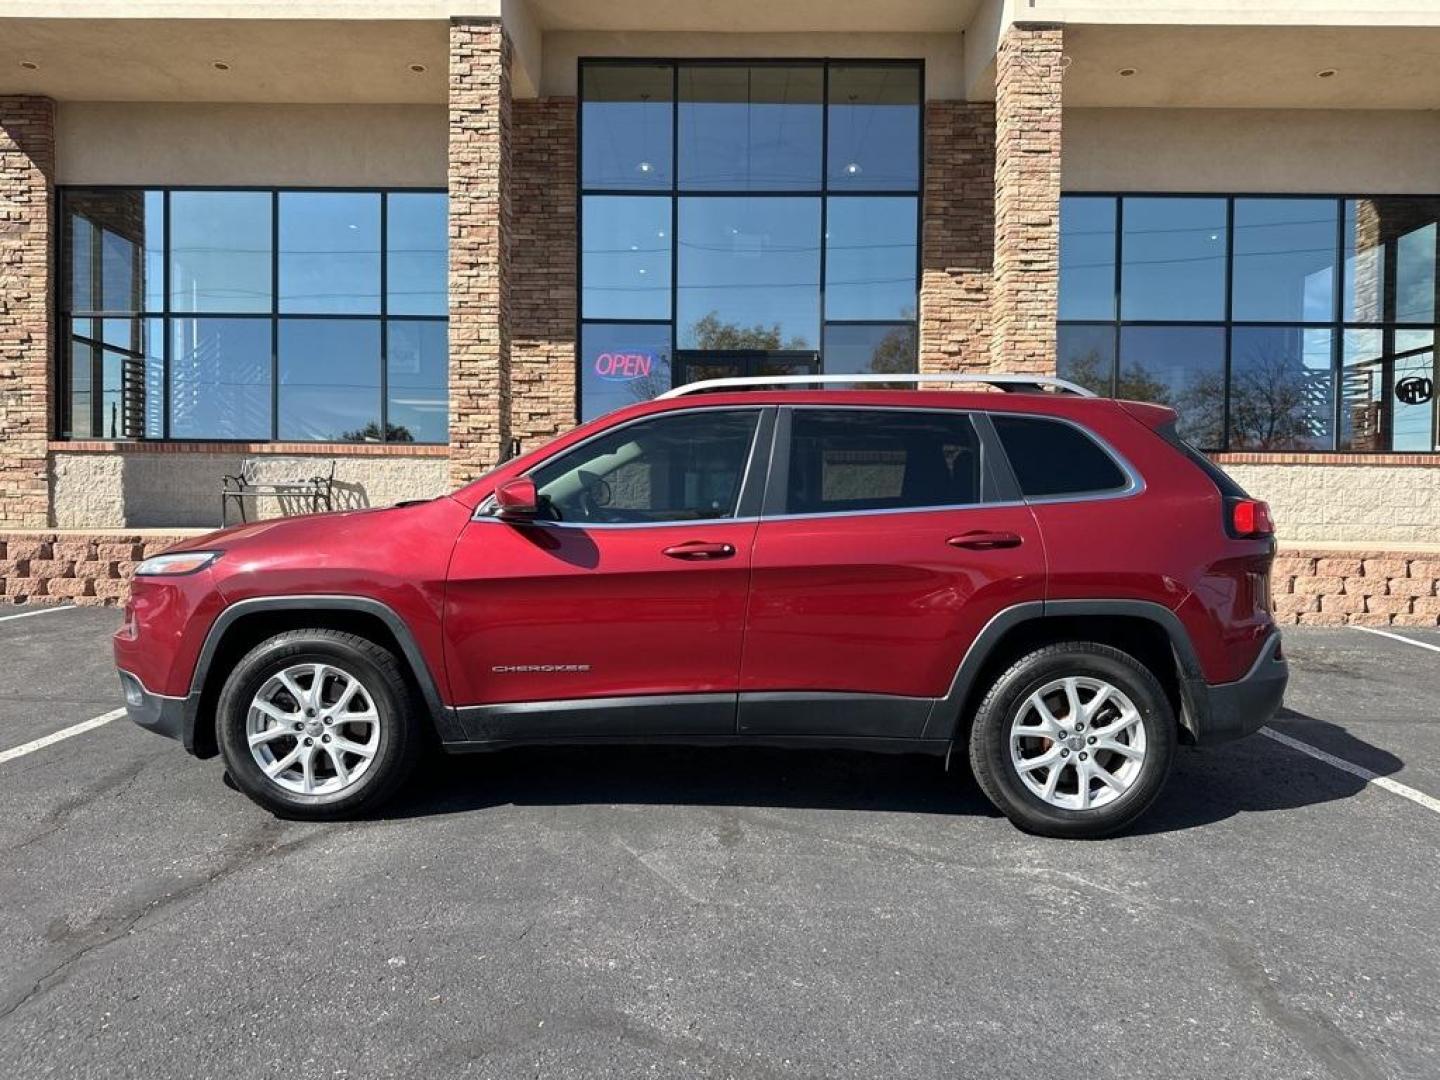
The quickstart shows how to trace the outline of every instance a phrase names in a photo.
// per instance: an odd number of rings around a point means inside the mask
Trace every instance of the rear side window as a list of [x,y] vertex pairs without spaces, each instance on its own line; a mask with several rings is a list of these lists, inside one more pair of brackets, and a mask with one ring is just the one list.
[[965,413],[807,409],[797,409],[792,413],[785,512],[791,514],[829,513],[963,505],[980,501],[980,447],[972,422]]
[[1115,461],[1080,429],[1064,422],[1042,418],[994,414],[992,420],[1024,496],[1028,498],[1071,496],[1110,492],[1127,487],[1127,478]]

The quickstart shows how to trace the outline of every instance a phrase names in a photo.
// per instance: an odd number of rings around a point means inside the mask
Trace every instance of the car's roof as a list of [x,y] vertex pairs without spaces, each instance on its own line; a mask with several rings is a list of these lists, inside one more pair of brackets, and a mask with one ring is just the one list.
[[655,400],[626,408],[610,416],[693,407],[779,405],[865,406],[1019,412],[1067,416],[1090,414],[1115,407],[1113,399],[1047,392],[1009,392],[966,390],[862,390],[840,389],[757,390],[707,392]]

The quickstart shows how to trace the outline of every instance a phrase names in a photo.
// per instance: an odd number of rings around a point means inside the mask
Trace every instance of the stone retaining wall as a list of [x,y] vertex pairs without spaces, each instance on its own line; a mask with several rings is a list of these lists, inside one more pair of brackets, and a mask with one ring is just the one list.
[[36,532],[32,533],[0,533],[0,596],[4,603],[58,604],[65,603],[111,606],[123,603],[128,593],[128,580],[140,560],[161,552],[185,538],[184,534],[89,534]]

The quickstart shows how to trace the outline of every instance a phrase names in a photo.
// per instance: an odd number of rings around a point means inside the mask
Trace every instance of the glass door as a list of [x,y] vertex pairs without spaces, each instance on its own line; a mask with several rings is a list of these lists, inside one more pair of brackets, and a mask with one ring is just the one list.
[[702,380],[739,377],[759,377],[816,374],[820,373],[820,358],[818,352],[802,350],[707,351],[703,350],[679,350],[676,355],[676,369],[674,385],[679,386]]

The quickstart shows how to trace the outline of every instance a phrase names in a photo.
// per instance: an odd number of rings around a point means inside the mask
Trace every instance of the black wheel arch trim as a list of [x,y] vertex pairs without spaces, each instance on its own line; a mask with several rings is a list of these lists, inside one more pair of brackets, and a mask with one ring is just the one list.
[[954,740],[958,735],[981,671],[1005,635],[1024,623],[1065,616],[1120,616],[1138,618],[1154,624],[1167,635],[1176,662],[1182,707],[1181,724],[1191,736],[1204,729],[1208,716],[1209,690],[1188,632],[1173,610],[1154,602],[1118,599],[1114,600],[1080,599],[1023,602],[1001,610],[989,620],[968,648],[955,673],[946,696],[935,700],[923,732],[923,738]]
[[406,621],[387,604],[369,597],[331,594],[317,595],[298,594],[242,600],[229,605],[221,611],[207,632],[192,675],[189,693],[185,700],[182,741],[187,750],[196,753],[196,730],[200,705],[215,655],[230,628],[242,619],[260,613],[283,611],[343,611],[362,612],[379,618],[393,635],[420,690],[441,738],[446,741],[463,739],[464,735],[452,708],[444,704],[437,682]]

